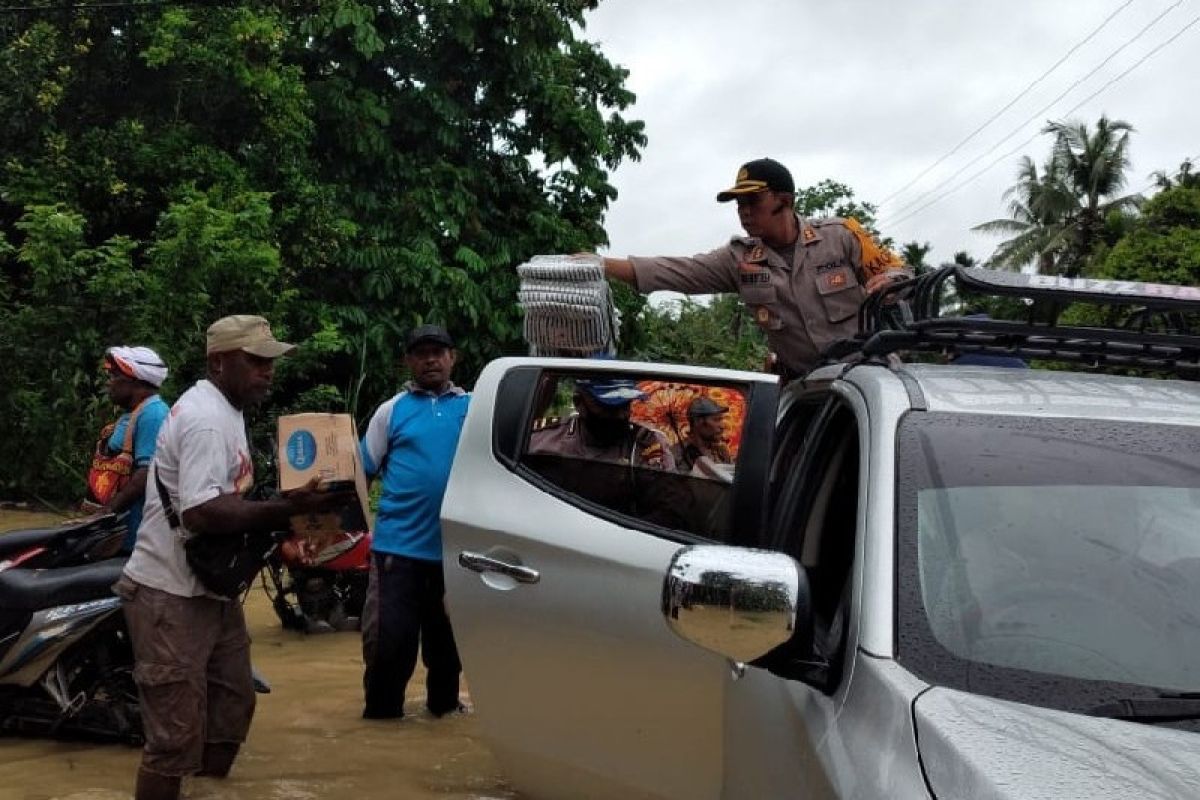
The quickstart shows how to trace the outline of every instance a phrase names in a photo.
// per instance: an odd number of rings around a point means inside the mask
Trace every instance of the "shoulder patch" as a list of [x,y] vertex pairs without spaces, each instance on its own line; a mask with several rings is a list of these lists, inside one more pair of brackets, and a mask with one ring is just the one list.
[[649,436],[637,435],[635,444],[638,448],[637,461],[644,465],[659,468],[663,466],[666,456],[666,449],[662,440],[649,431]]

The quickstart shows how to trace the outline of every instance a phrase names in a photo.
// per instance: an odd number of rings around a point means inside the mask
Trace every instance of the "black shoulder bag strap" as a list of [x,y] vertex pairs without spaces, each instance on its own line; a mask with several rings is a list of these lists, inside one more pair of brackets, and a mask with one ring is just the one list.
[[180,527],[181,523],[180,519],[169,499],[169,495],[167,490],[158,474],[157,466],[153,465],[154,478],[157,492],[168,523],[172,529],[176,529]]
[[[273,532],[257,532],[218,536],[193,535],[184,542],[185,559],[199,582],[211,593],[233,600],[244,596],[277,546],[277,534]],[[168,493],[154,468],[156,488],[167,520],[172,529],[180,529],[180,519],[170,502]]]

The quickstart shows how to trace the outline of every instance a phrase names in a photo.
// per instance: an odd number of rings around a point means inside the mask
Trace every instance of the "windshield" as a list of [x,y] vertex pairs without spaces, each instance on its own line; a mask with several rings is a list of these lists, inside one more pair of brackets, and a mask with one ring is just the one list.
[[1040,420],[993,416],[913,413],[902,422],[900,438],[900,657],[932,682],[1054,707],[1089,708],[1115,691],[1200,691],[1200,428],[1084,420]]

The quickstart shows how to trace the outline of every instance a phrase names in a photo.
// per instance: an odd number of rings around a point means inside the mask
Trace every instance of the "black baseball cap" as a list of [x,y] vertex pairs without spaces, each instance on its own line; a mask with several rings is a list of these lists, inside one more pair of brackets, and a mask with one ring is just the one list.
[[718,404],[708,397],[702,396],[692,400],[688,407],[687,414],[688,418],[717,415],[725,413],[728,409]]
[[418,345],[424,343],[434,343],[449,348],[455,348],[454,341],[446,329],[440,326],[431,324],[425,324],[413,328],[409,333],[406,340],[405,350],[406,354]]
[[717,202],[727,202],[740,195],[750,194],[765,191],[795,193],[795,186],[791,173],[781,163],[769,158],[761,158],[744,163],[737,173],[733,187],[717,194]]

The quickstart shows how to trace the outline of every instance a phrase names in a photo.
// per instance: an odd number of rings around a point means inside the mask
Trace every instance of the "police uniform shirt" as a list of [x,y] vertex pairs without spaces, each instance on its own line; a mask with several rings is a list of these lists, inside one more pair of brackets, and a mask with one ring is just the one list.
[[566,420],[554,419],[537,422],[529,444],[529,453],[556,455],[621,464],[630,464],[644,468],[674,471],[675,462],[668,443],[663,434],[636,423],[630,423],[630,434],[620,442],[604,446],[586,440],[578,416],[572,416]]
[[737,292],[767,336],[769,345],[783,366],[792,373],[804,374],[818,363],[821,350],[835,341],[857,333],[857,312],[866,295],[864,286],[872,276],[893,271],[898,278],[911,275],[897,255],[879,245],[854,219],[830,218],[810,221],[797,215],[799,234],[790,259],[753,237],[733,237],[728,245],[691,257],[630,257],[638,291],[672,290],[689,294]]

